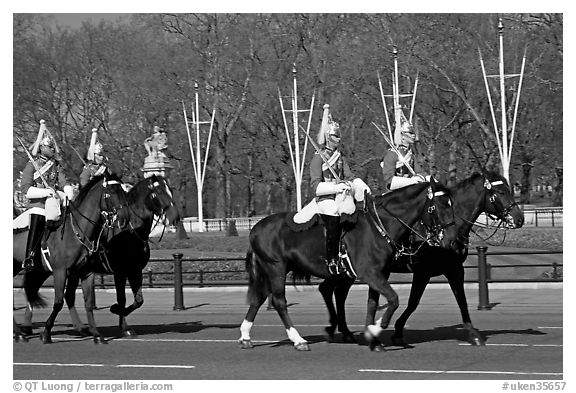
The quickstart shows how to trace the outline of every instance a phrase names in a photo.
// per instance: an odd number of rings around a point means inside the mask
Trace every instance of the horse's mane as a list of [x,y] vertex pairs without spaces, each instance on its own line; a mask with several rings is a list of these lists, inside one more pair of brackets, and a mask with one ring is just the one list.
[[[453,189],[458,189],[465,188],[475,183],[478,179],[486,176],[475,171],[471,176],[458,182]],[[503,181],[509,186],[505,178],[496,172],[486,170],[486,174],[489,179],[497,179]]]
[[404,187],[376,196],[374,199],[376,206],[380,206],[385,203],[399,199],[405,200],[414,196],[422,192],[426,188],[431,184],[428,182],[421,182],[423,183],[418,183]]
[[145,193],[147,188],[150,183],[156,181],[158,176],[153,175],[152,176],[139,181],[128,191],[127,196],[128,202],[131,204],[137,202],[138,198]]
[[[96,184],[102,180],[106,175],[100,175],[92,178],[85,186],[81,188],[77,196],[74,201],[76,204],[80,204],[85,199],[89,192],[94,186]],[[109,181],[122,181],[116,174],[110,174],[105,177]]]

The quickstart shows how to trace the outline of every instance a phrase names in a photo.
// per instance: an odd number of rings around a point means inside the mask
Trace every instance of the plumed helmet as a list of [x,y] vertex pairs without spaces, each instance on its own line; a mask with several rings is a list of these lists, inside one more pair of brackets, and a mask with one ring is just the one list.
[[55,140],[47,128],[44,120],[40,120],[40,125],[38,135],[36,140],[32,147],[32,152],[31,150],[33,156],[37,155],[41,146],[46,146],[53,147],[58,155],[59,150]]
[[339,123],[333,121],[329,109],[329,105],[325,104],[323,108],[323,114],[321,127],[317,137],[317,140],[320,145],[325,145],[327,137],[333,136],[334,137],[341,138],[341,133]]
[[94,159],[94,155],[97,154],[102,155],[104,151],[103,146],[98,140],[98,132],[96,128],[92,128],[92,134],[89,149],[88,147],[87,159],[91,161],[95,160]]

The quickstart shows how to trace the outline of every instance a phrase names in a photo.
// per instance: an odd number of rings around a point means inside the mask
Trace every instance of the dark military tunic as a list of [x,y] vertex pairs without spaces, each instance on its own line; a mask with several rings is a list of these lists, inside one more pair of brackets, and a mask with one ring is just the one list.
[[[63,171],[57,160],[49,159],[40,155],[34,159],[34,160],[48,186],[56,190],[62,190],[67,182]],[[40,175],[35,169],[32,163],[28,162],[22,173],[21,190],[25,196],[30,187],[45,188],[44,184]],[[29,207],[40,207],[44,209],[46,198],[33,198],[29,200]]]
[[80,186],[83,187],[95,176],[103,175],[108,169],[107,165],[105,163],[99,164],[92,162],[90,162],[83,167],[83,170],[80,176]]
[[[403,177],[411,177],[412,175],[407,166],[400,161],[399,162],[398,156],[394,150],[388,149],[385,154],[382,161],[382,171],[384,180],[384,184],[387,190],[390,190],[392,179],[394,176]],[[414,158],[414,155],[411,149],[403,146],[399,146],[398,150],[404,157],[408,163],[417,174],[419,170],[416,166],[416,162]]]
[[[337,182],[329,168],[324,162],[317,151],[310,162],[310,184],[313,195],[316,195],[316,190],[320,182]],[[328,149],[323,149],[322,153],[331,166],[342,181],[353,180],[354,176],[346,160],[337,149],[335,152]],[[318,201],[335,198],[335,194],[329,195],[319,196]]]

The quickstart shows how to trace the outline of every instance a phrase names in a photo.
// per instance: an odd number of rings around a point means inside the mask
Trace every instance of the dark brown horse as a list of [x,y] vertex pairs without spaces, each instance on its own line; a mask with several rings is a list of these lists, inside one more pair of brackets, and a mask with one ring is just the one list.
[[[110,231],[102,245],[101,252],[93,254],[89,259],[87,272],[83,272],[84,276],[76,274],[70,276],[66,286],[65,298],[75,329],[82,335],[93,335],[98,338],[95,342],[104,342],[93,321],[92,312],[95,308],[94,273],[113,274],[116,288],[117,303],[111,306],[110,310],[119,316],[119,326],[123,337],[135,336],[135,332],[127,325],[126,318],[133,311],[142,306],[144,299],[142,294],[143,270],[150,259],[149,237],[157,216],[156,224],[165,216],[168,224],[173,224],[180,220],[178,211],[174,204],[172,192],[166,180],[160,176],[154,175],[137,183],[127,194],[127,201],[130,214],[130,222],[126,229]],[[83,326],[75,306],[75,292],[81,279],[85,306],[87,312],[89,324],[88,330]],[[125,287],[127,280],[130,285],[134,298],[133,304],[126,308],[126,300]],[[25,326],[31,326],[32,308],[27,309]],[[42,279],[36,281],[36,285],[42,285]]]
[[[87,184],[74,201],[70,203],[60,228],[54,232],[50,232],[46,242],[49,253],[48,261],[37,261],[35,269],[25,273],[24,287],[28,302],[32,305],[45,305],[44,301],[38,293],[39,286],[35,284],[37,277],[45,277],[48,272],[54,276],[54,302],[53,309],[40,336],[44,343],[51,343],[51,332],[54,322],[64,303],[64,293],[66,282],[69,276],[85,270],[87,265],[87,257],[98,249],[98,245],[106,229],[117,225],[124,226],[128,221],[129,216],[126,200],[126,194],[122,188],[120,179],[113,175],[97,176]],[[18,274],[21,268],[17,268],[25,256],[26,232],[14,234],[13,258],[14,262],[14,275]],[[15,339],[19,340],[22,336],[15,332]]]
[[[355,224],[345,224],[341,240],[351,263],[351,269],[355,275],[387,299],[388,307],[383,316],[383,326],[387,323],[398,306],[398,297],[386,279],[386,273],[390,266],[394,251],[390,245],[391,241],[398,238],[426,213],[433,210],[437,219],[446,229],[441,242],[441,246],[456,249],[456,235],[453,224],[453,214],[449,195],[443,192],[435,192],[436,182],[416,184],[373,199],[368,194],[366,201],[365,208],[354,213]],[[313,276],[328,278],[330,274],[324,260],[325,252],[325,238],[324,227],[318,224],[299,232],[293,230],[287,223],[292,215],[287,213],[279,213],[267,217],[256,224],[250,233],[249,240],[250,244],[246,260],[246,267],[249,274],[249,284],[247,298],[250,307],[240,328],[241,332],[240,344],[242,348],[252,348],[250,330],[259,309],[270,293],[272,303],[279,315],[286,329],[288,336],[297,350],[309,350],[308,343],[297,332],[287,312],[285,293],[286,274],[291,271],[297,277]],[[386,216],[384,224],[379,216]]]
[[[506,180],[501,176],[493,172],[484,171],[483,174],[475,174],[459,183],[450,189],[454,206],[454,212],[459,248],[459,252],[423,243],[416,245],[417,252],[413,255],[401,255],[390,271],[386,272],[386,278],[391,272],[402,273],[413,273],[410,296],[407,307],[395,323],[395,332],[391,339],[394,345],[407,346],[403,339],[403,331],[407,320],[416,309],[427,285],[432,277],[444,275],[447,279],[460,309],[464,327],[468,332],[470,342],[474,345],[484,345],[484,340],[472,324],[468,309],[464,288],[464,269],[463,264],[468,254],[469,235],[473,225],[481,213],[485,213],[502,221],[510,228],[520,228],[524,221],[523,213],[516,203]],[[352,334],[346,325],[344,310],[344,303],[352,280],[342,281],[327,279],[319,287],[330,314],[330,326],[325,329],[332,340],[336,327],[347,336]],[[380,294],[369,287],[367,324],[373,324]],[[336,297],[337,309],[333,309],[332,294]],[[423,231],[422,227],[415,226],[416,230]],[[379,346],[374,349],[383,349]]]

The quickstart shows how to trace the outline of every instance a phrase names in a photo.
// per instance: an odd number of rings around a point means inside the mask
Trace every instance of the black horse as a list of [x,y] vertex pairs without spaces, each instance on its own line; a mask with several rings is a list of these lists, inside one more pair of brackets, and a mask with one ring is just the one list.
[[[45,270],[54,276],[54,302],[53,309],[40,336],[44,343],[51,343],[51,330],[57,315],[63,307],[66,281],[70,275],[85,268],[88,255],[97,249],[103,233],[106,229],[116,225],[123,226],[128,222],[129,215],[126,202],[126,194],[122,188],[120,179],[113,175],[97,176],[83,188],[75,200],[70,203],[62,220],[60,228],[53,232],[49,232],[46,241],[49,257],[44,261],[36,261],[35,269],[25,273],[24,287],[28,302],[32,305],[45,305],[44,301],[39,294],[36,285],[30,286],[34,281],[25,277],[46,276]],[[25,256],[26,232],[14,233],[13,250],[13,256],[14,276],[21,271],[21,263]],[[26,341],[21,331],[14,331],[14,337],[16,341]],[[15,330],[18,325],[14,322]],[[38,259],[42,258],[39,252]]]
[[[133,311],[142,306],[144,301],[142,293],[143,271],[150,258],[150,252],[148,240],[154,224],[154,216],[158,217],[157,222],[165,216],[169,224],[175,224],[180,218],[169,186],[163,177],[154,175],[137,183],[127,194],[127,201],[130,213],[130,222],[126,230],[112,230],[103,242],[101,251],[90,256],[86,269],[70,276],[66,286],[65,299],[75,328],[82,336],[93,335],[96,343],[106,342],[96,328],[93,313],[95,306],[94,273],[113,274],[115,283],[117,302],[109,310],[119,316],[119,326],[123,337],[135,336],[135,332],[127,326],[126,317]],[[82,286],[89,327],[85,328],[78,315],[75,305],[75,292],[81,279]],[[126,308],[126,300],[125,287],[128,280],[134,297],[133,304]],[[29,306],[26,313],[24,326],[31,326],[32,310]],[[48,275],[43,278],[37,276],[36,285],[40,287]]]
[[[391,339],[394,345],[408,347],[403,338],[403,331],[407,320],[416,309],[427,285],[432,277],[444,275],[447,279],[460,309],[464,327],[468,332],[470,342],[474,345],[484,345],[484,341],[478,331],[473,327],[469,313],[464,288],[464,269],[463,264],[468,254],[469,235],[473,225],[481,213],[496,217],[510,228],[520,228],[524,221],[523,213],[516,203],[506,180],[494,172],[484,171],[483,174],[474,174],[450,189],[454,206],[454,212],[459,248],[457,252],[423,243],[417,246],[418,251],[411,255],[401,255],[393,266],[390,272],[401,273],[413,273],[410,296],[407,307],[395,323],[395,332]],[[352,280],[338,281],[329,278],[322,283],[319,288],[328,307],[330,318],[330,326],[325,329],[332,340],[336,327],[346,335],[351,334],[346,324],[344,309],[344,303]],[[369,287],[368,304],[368,312],[365,323],[373,325],[380,295]],[[335,310],[332,301],[333,293],[336,299],[337,310]],[[422,226],[414,228],[422,232]],[[389,277],[390,271],[385,276]],[[383,349],[378,345],[377,349]]]
[[[399,237],[427,212],[433,211],[436,218],[446,230],[441,242],[442,246],[457,249],[456,238],[453,222],[453,214],[449,195],[443,192],[434,192],[438,184],[426,182],[410,186],[373,199],[368,194],[364,209],[357,211],[353,216],[354,225],[344,223],[342,242],[351,263],[351,270],[372,288],[386,297],[389,305],[383,316],[383,325],[387,323],[398,306],[398,298],[396,293],[387,281],[386,273],[393,256],[393,250],[390,245],[391,241]],[[285,327],[289,338],[297,350],[309,350],[308,343],[297,332],[287,312],[285,293],[286,274],[292,270],[294,277],[308,277],[312,275],[324,278],[331,277],[324,260],[325,250],[325,239],[324,226],[317,224],[299,232],[293,230],[286,220],[291,220],[292,214],[280,213],[266,217],[255,225],[249,236],[250,245],[246,256],[246,267],[249,277],[247,300],[249,304],[249,309],[241,326],[241,337],[239,341],[241,348],[252,348],[250,330],[259,308],[270,293],[272,303],[279,315]],[[379,215],[394,217],[387,226],[383,225]]]

